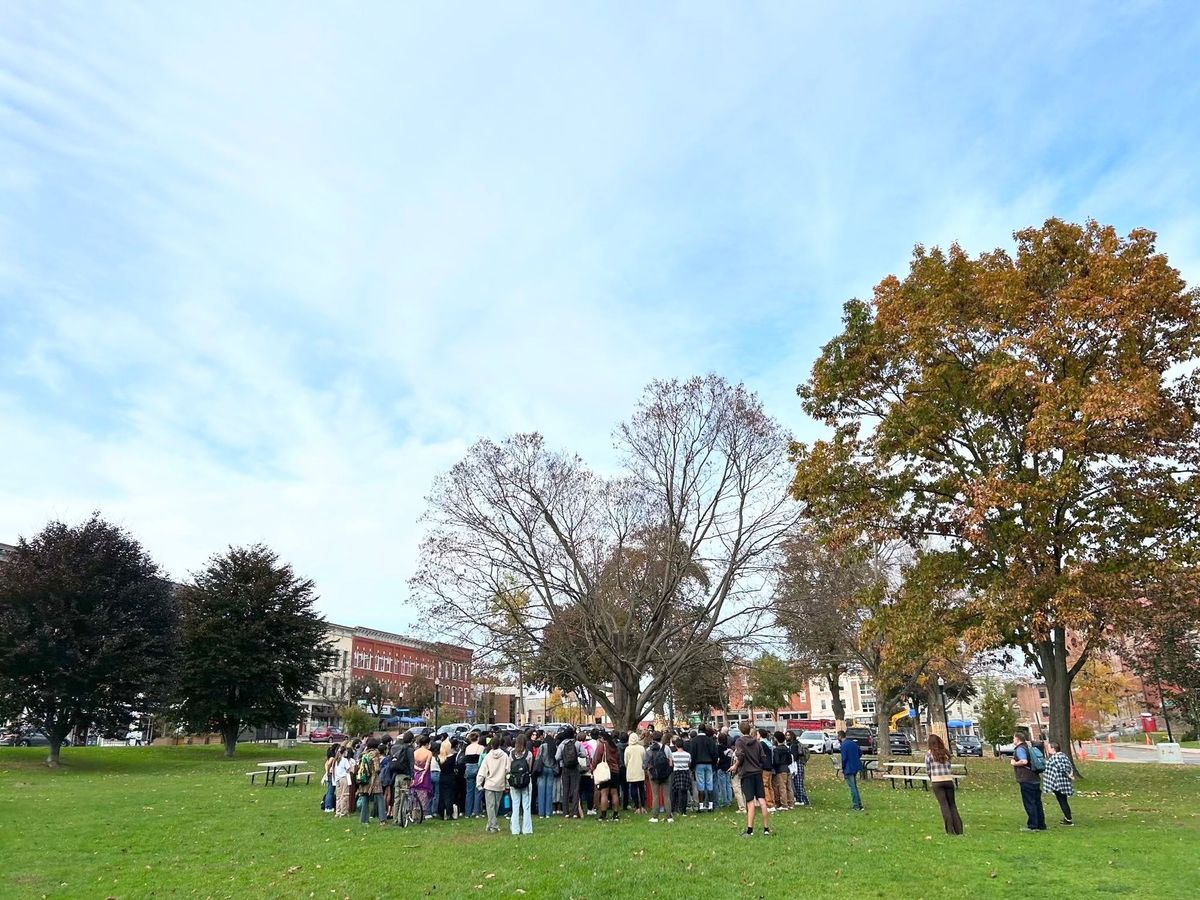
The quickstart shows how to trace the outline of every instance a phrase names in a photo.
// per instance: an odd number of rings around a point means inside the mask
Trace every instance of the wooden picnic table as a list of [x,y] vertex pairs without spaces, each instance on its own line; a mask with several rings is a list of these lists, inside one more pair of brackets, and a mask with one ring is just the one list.
[[[902,781],[906,788],[912,788],[914,781],[920,781],[927,791],[930,779],[925,772],[926,767],[924,762],[892,760],[884,763],[884,767],[889,771],[881,777],[890,782],[893,790],[897,781]],[[966,764],[952,764],[952,772],[955,780],[966,777]],[[962,773],[954,772],[954,768],[960,768]]]
[[263,786],[276,784],[280,772],[284,773],[284,785],[289,785],[300,775],[307,775],[311,779],[312,773],[298,772],[299,767],[306,764],[306,760],[281,760],[262,762],[257,764],[260,771],[246,773],[251,779],[252,785],[259,774],[264,776]]

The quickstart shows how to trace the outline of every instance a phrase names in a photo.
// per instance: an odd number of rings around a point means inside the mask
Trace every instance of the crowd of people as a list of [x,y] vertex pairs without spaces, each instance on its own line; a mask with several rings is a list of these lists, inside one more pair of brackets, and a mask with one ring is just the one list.
[[[597,728],[578,731],[569,727],[552,734],[537,730],[512,736],[503,732],[370,738],[330,746],[325,765],[322,810],[340,818],[357,813],[360,823],[402,823],[401,800],[417,805],[425,816],[444,820],[485,819],[488,833],[500,831],[499,818],[507,816],[512,835],[532,834],[534,818],[595,816],[599,822],[618,822],[624,812],[646,815],[649,823],[673,823],[676,817],[709,813],[734,805],[747,816],[743,836],[753,835],[757,818],[764,835],[770,835],[770,814],[811,805],[804,781],[810,753],[793,732],[761,730],[748,734],[705,726],[691,731],[614,733]],[[1062,825],[1073,825],[1068,798],[1073,792],[1071,762],[1056,744],[1036,745],[1017,734],[1012,763],[1027,815],[1026,831],[1046,830],[1041,791],[1054,794],[1063,812]],[[948,834],[961,835],[964,827],[956,804],[956,779],[945,742],[931,734],[923,762]],[[857,782],[863,766],[860,747],[841,731],[838,769],[849,790],[852,810],[864,810]]]
[[706,725],[692,731],[614,733],[599,728],[510,734],[475,731],[459,736],[431,735],[372,738],[330,746],[325,765],[322,810],[339,818],[357,813],[362,824],[396,822],[400,799],[408,795],[426,816],[448,820],[486,818],[488,832],[499,831],[499,817],[507,815],[513,835],[531,834],[534,818],[595,816],[599,822],[619,821],[622,814],[646,814],[650,823],[673,823],[677,816],[704,814],[735,805],[747,815],[746,834],[751,834],[759,817],[763,833],[769,835],[769,814],[810,805],[804,775],[811,754],[793,732],[758,731],[747,735]]

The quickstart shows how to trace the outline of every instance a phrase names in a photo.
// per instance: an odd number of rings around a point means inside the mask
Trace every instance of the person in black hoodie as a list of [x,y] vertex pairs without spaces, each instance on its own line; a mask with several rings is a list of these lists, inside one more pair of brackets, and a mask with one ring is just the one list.
[[698,811],[712,811],[714,807],[715,770],[719,757],[719,749],[716,741],[712,735],[712,727],[706,724],[698,734],[691,741],[692,748],[691,753],[698,798]]
[[751,732],[737,741],[736,759],[732,770],[741,776],[741,787],[747,806],[747,827],[743,835],[747,837],[752,836],[756,807],[762,811],[764,836],[770,836],[769,813],[765,797],[763,774],[771,769],[771,755],[763,741],[768,735],[767,729],[760,729],[759,734]]
[[780,731],[776,731],[774,735],[774,745],[772,750],[773,793],[777,811],[791,808],[794,803],[790,774],[790,769],[792,762],[792,754],[785,742],[785,735]]

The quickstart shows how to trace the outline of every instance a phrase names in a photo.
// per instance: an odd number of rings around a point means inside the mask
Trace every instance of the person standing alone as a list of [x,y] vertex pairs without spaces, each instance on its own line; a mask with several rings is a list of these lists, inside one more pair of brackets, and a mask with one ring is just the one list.
[[841,730],[837,733],[840,740],[840,748],[841,772],[847,784],[850,794],[853,811],[864,811],[857,783],[857,777],[862,769],[861,750],[858,744],[853,740],[848,738],[845,731]]
[[939,804],[946,834],[963,835],[963,824],[956,806],[956,783],[953,776],[950,753],[939,735],[931,734],[928,739],[928,749],[924,761],[932,790]]

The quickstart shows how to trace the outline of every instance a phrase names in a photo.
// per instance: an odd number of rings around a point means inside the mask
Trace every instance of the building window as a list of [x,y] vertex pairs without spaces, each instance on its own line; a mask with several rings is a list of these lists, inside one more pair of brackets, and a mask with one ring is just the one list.
[[821,701],[821,710],[824,711],[827,709],[827,702],[824,698]]
[[862,704],[863,712],[867,714],[874,714],[876,710],[875,707],[875,703],[873,700],[869,701],[864,700]]

